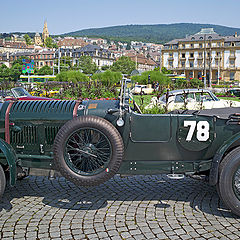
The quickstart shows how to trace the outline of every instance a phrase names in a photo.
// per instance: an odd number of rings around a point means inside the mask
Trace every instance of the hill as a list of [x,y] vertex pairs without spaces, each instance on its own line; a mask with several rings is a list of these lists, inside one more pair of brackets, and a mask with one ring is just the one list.
[[179,23],[175,24],[166,24],[144,25],[128,25],[107,27],[86,29],[72,32],[63,34],[62,36],[76,36],[99,37],[106,38],[110,40],[120,40],[128,42],[132,40],[139,41],[147,42],[164,43],[177,38],[183,38],[187,35],[195,34],[201,30],[201,28],[214,28],[214,31],[223,36],[230,35],[234,35],[235,32],[238,32],[240,35],[240,28],[235,28],[218,25],[208,24],[184,23]]

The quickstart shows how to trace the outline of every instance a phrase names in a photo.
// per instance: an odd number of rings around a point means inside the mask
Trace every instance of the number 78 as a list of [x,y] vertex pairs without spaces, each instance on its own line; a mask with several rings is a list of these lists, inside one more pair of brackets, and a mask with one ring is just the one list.
[[209,123],[206,121],[198,121],[200,122],[192,121],[184,121],[184,127],[190,127],[186,138],[186,141],[191,141],[195,130],[196,128],[196,137],[198,141],[207,141],[209,138]]

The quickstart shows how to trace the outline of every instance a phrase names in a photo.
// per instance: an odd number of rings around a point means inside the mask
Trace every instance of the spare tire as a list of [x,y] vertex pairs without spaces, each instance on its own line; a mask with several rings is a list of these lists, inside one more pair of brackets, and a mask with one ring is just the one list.
[[64,177],[77,185],[84,186],[96,186],[110,179],[113,175],[117,173],[122,161],[124,152],[124,145],[121,136],[115,127],[111,123],[104,119],[96,116],[80,116],[82,117],[75,118],[65,123],[61,128],[55,138],[53,147],[54,157],[54,163],[55,167]]

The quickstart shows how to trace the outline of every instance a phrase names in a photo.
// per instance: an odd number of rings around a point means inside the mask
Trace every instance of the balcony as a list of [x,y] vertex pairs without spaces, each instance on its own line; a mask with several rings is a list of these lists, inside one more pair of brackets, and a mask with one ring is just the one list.
[[222,57],[223,56],[215,56],[214,59],[216,60],[220,59],[221,61]]
[[168,59],[168,61],[173,61],[174,60],[173,56],[169,56]]
[[236,58],[235,54],[230,54],[229,59],[236,59]]
[[197,59],[199,60],[203,60],[203,56],[198,56]]
[[181,56],[180,55],[180,60],[186,60],[186,57],[184,56],[185,57]]

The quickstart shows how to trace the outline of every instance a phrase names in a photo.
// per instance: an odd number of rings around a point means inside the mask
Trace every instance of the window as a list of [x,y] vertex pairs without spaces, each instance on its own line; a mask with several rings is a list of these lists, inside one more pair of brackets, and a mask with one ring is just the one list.
[[177,94],[175,98],[175,103],[182,103],[184,102],[184,98],[185,96],[185,101],[188,102],[194,101],[195,100],[194,93],[187,93],[185,94]]
[[214,99],[208,94],[210,93],[199,92],[195,94],[196,98],[197,103],[198,102],[213,101]]
[[235,64],[235,60],[230,60],[230,66],[234,66]]
[[181,61],[181,66],[184,67],[185,67],[185,61]]
[[191,68],[194,66],[193,61],[190,61],[189,63]]
[[202,48],[202,44],[200,42],[199,47],[200,48]]
[[200,53],[199,51],[198,56],[201,57],[203,56],[201,51]]
[[191,48],[195,47],[194,46],[194,44],[191,44]]
[[190,58],[193,58],[194,57],[194,53],[190,53]]
[[235,43],[233,42],[232,41],[231,46],[235,46]]
[[235,74],[234,72],[230,72],[230,80],[234,80]]
[[182,48],[185,48],[185,44],[182,44]]
[[185,53],[182,53],[182,58],[185,58]]

